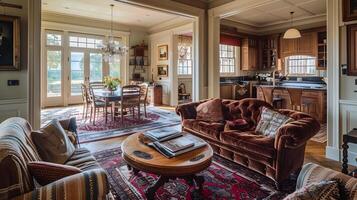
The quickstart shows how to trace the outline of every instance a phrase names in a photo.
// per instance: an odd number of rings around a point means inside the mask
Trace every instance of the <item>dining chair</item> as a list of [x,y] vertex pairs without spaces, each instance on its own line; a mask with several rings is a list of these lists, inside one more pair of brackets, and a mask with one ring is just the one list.
[[93,116],[93,125],[95,125],[96,113],[100,111],[100,108],[104,109],[103,110],[103,114],[105,113],[104,110],[108,108],[108,105],[111,109],[111,110],[110,114],[113,115],[113,109],[110,103],[107,103],[103,100],[95,97],[94,89],[92,85],[90,83],[89,90],[89,95],[91,103],[91,110],[90,117],[90,121],[92,121],[92,114]]
[[103,89],[106,87],[103,85],[106,85],[102,82],[90,82],[89,85],[91,87],[94,89]]
[[82,119],[87,119],[88,115],[88,111],[90,107],[91,110],[91,100],[89,95],[88,88],[85,84],[81,84],[81,88],[82,96],[83,106]]
[[139,85],[140,87],[140,105],[143,105],[144,110],[144,114],[147,119],[147,112],[146,108],[147,104],[148,88],[148,84],[147,83],[143,83]]
[[128,86],[123,86],[121,89],[121,101],[116,104],[115,107],[116,109],[120,110],[121,121],[122,125],[124,121],[124,113],[125,113],[127,109],[131,112],[132,112],[133,117],[135,120],[135,108],[139,109],[138,110],[138,119],[140,119],[140,100],[141,94],[140,96],[141,87],[136,85],[126,85]]
[[277,108],[278,106],[278,104],[280,104],[279,107],[282,108],[282,103],[283,99],[280,97],[276,97],[274,96],[274,92],[275,88],[273,87],[263,87],[259,86],[258,89],[262,92],[264,100],[265,101],[272,105],[273,105],[274,108]]

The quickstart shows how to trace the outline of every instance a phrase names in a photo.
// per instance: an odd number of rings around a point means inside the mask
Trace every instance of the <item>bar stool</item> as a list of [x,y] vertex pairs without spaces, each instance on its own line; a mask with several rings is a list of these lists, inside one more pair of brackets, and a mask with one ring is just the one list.
[[310,113],[310,107],[312,103],[308,102],[303,102],[302,99],[302,95],[303,89],[295,88],[287,88],[288,93],[290,98],[290,102],[292,109],[298,111],[303,112],[305,106],[307,109],[307,113]]
[[282,108],[282,105],[283,99],[279,97],[274,97],[274,92],[275,88],[273,87],[258,87],[262,92],[264,100],[265,101],[272,105],[273,105],[274,108]]

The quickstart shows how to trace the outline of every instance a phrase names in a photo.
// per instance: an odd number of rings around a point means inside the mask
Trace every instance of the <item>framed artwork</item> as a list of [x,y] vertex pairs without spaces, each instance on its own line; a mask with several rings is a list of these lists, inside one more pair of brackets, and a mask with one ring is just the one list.
[[168,60],[168,45],[160,45],[158,48],[159,61],[160,60]]
[[342,6],[343,8],[343,21],[346,22],[348,21],[357,20],[357,0],[343,0]]
[[158,76],[161,77],[168,77],[168,65],[158,65]]
[[20,70],[20,18],[18,17],[12,16],[0,15],[0,70],[4,71],[19,70]]

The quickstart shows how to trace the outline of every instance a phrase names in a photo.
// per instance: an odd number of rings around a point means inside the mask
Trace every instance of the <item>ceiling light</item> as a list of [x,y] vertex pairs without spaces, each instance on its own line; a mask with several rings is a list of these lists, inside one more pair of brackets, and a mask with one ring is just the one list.
[[287,30],[284,34],[283,38],[286,39],[291,39],[300,38],[301,36],[301,34],[299,30],[295,28],[293,28],[293,16],[294,12],[290,12],[291,18],[291,28]]

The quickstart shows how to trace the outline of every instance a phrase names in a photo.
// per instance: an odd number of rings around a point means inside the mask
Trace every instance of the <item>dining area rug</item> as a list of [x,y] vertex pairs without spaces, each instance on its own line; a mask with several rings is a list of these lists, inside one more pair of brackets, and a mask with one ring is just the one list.
[[140,131],[144,131],[168,127],[171,126],[175,127],[180,131],[180,117],[173,111],[163,109],[151,106],[147,107],[147,118],[142,112],[139,120],[136,114],[134,117],[130,114],[124,116],[124,120],[121,124],[121,118],[115,118],[113,121],[109,115],[107,123],[105,122],[105,118],[103,114],[99,113],[94,125],[88,118],[83,118],[83,106],[70,106],[72,107],[58,108],[46,109],[41,111],[41,122],[43,126],[53,119],[65,119],[73,117],[76,117],[78,135],[80,143],[85,143],[118,137],[131,134]]
[[[175,199],[179,200],[220,199],[224,200],[229,199],[243,200],[254,199],[264,199],[269,200],[281,199],[294,190],[294,182],[283,192],[274,190],[274,182],[268,178],[230,161],[216,155],[214,155],[213,161],[210,167],[201,173],[205,180],[203,187],[203,192],[199,193],[194,187],[187,185],[185,181],[179,179],[168,182],[156,192],[155,199],[160,200]],[[144,191],[158,179],[158,175],[140,172],[136,175],[128,169],[125,162],[121,156],[121,147],[93,153],[95,157],[102,167],[106,170],[113,195],[116,199],[137,200],[146,199]]]

